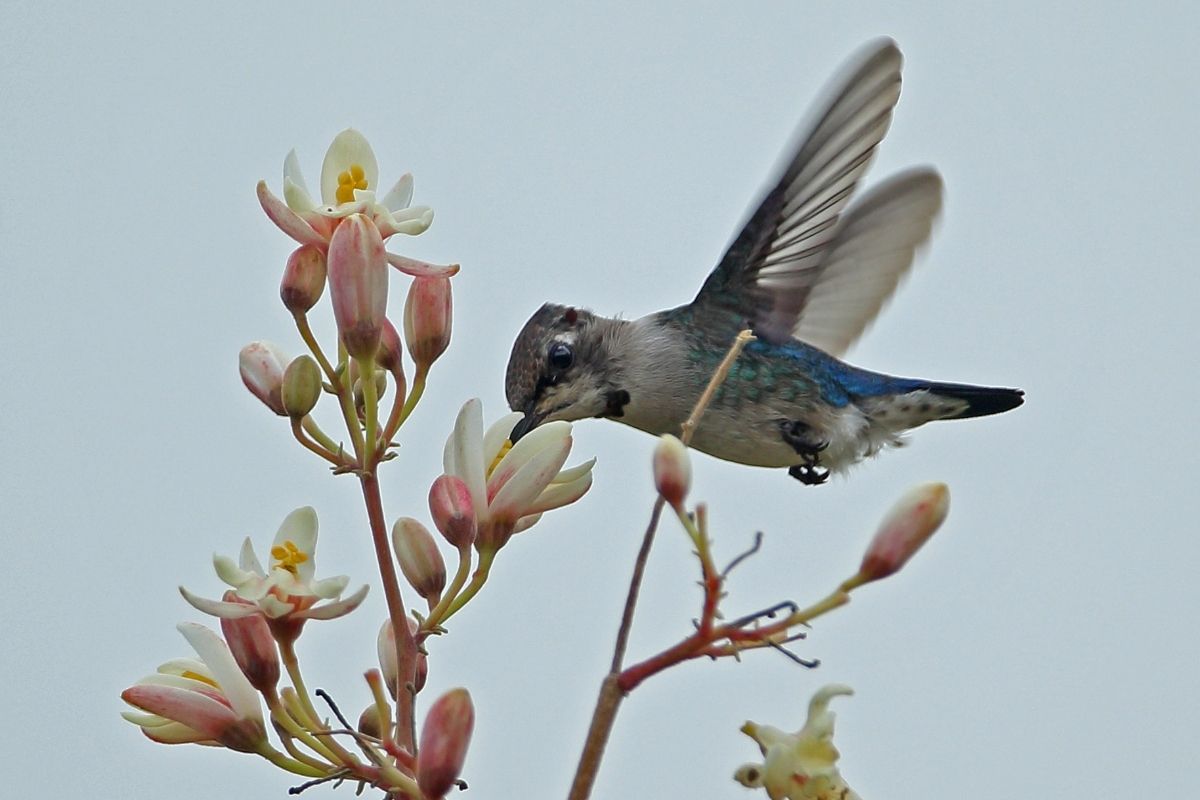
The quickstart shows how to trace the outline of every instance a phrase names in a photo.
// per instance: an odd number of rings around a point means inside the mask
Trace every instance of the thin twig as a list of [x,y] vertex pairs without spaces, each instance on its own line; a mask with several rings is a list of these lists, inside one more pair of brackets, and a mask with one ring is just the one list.
[[[660,496],[656,502],[636,559],[617,637],[610,672],[603,681],[577,769],[568,796],[569,800],[586,800],[590,795],[605,747],[615,721],[615,716],[625,692],[620,688],[620,675],[642,580],[665,500]],[[739,333],[681,428],[681,441],[687,446],[700,419],[743,348],[754,337],[748,329]]]
[[753,545],[748,549],[733,559],[720,574],[723,579],[729,576],[732,570],[742,562],[759,551],[764,539],[764,534],[760,531],[756,531]]

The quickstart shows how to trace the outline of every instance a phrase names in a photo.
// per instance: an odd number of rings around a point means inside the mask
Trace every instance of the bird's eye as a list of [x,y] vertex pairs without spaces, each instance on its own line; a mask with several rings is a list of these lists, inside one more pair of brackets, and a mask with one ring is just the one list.
[[571,367],[574,357],[573,349],[570,345],[560,342],[556,342],[551,345],[548,352],[548,361],[551,367],[557,370],[565,370]]

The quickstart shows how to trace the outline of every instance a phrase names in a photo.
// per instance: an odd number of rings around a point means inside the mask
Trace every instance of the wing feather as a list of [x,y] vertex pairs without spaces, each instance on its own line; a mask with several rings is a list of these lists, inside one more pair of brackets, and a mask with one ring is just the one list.
[[932,168],[917,168],[894,176],[871,190],[845,214],[826,255],[818,278],[812,287],[792,335],[837,357],[842,356],[876,316],[911,267],[916,251],[927,242],[942,205],[942,180]]
[[722,308],[752,322],[758,335],[777,342],[789,338],[822,271],[830,244],[838,234],[840,217],[888,128],[900,92],[902,57],[894,42],[887,38],[870,46],[829,93],[829,97],[807,135],[801,138],[783,172],[703,286],[695,301],[698,305]]

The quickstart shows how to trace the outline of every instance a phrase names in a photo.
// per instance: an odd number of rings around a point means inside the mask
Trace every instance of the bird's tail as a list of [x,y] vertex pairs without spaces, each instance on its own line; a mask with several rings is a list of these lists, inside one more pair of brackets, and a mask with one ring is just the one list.
[[959,419],[997,414],[1010,410],[1023,404],[1024,400],[1024,392],[1019,389],[976,386],[972,385],[934,382],[926,384],[923,388],[936,397],[965,401],[966,405],[961,412],[941,418],[948,419]]

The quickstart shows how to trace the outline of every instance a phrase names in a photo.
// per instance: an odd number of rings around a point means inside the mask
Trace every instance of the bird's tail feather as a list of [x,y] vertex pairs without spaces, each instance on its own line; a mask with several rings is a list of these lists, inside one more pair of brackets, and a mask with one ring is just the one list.
[[991,415],[1008,411],[1024,403],[1024,391],[1017,389],[975,386],[973,385],[935,382],[926,384],[923,388],[934,395],[963,401],[967,404],[964,410],[945,419],[959,419]]

